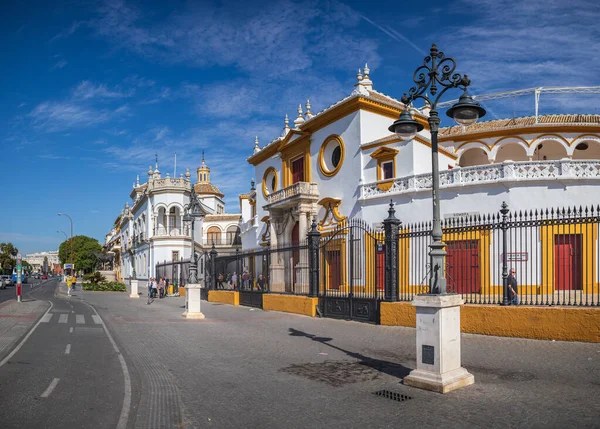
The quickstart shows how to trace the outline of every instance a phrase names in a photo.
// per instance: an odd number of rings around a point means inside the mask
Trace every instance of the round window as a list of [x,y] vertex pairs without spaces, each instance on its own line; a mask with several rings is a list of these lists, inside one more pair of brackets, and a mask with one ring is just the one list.
[[337,135],[330,135],[322,144],[319,154],[319,164],[321,172],[324,176],[329,177],[335,176],[342,166],[344,161],[344,156],[345,150],[343,141],[341,137]]
[[273,192],[275,190],[276,186],[276,179],[274,175],[273,175],[271,183],[271,187],[270,191]]
[[263,190],[263,195],[266,197],[277,190],[278,180],[276,171],[273,167],[269,167],[265,172],[263,178],[262,186]]
[[334,168],[338,166],[340,162],[341,158],[341,150],[340,146],[336,146],[332,153],[331,160],[332,164]]

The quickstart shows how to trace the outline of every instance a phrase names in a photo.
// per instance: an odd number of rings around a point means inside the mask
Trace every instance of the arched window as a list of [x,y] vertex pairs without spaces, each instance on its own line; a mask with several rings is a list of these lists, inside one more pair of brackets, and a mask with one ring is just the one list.
[[240,245],[241,243],[240,232],[240,228],[237,226],[231,226],[227,229],[226,233],[226,237],[227,243],[229,245]]
[[207,234],[208,245],[213,245],[211,244],[220,245],[221,243],[221,231],[217,226],[213,226],[208,229]]

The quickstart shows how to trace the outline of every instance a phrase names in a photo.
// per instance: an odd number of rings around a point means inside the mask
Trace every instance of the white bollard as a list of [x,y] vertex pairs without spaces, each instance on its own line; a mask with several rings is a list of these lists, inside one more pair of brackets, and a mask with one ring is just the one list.
[[187,284],[186,287],[186,311],[182,315],[182,317],[193,319],[204,319],[205,317],[201,310],[201,284]]
[[130,298],[139,298],[138,289],[138,280],[133,280],[132,278],[131,283],[131,287]]

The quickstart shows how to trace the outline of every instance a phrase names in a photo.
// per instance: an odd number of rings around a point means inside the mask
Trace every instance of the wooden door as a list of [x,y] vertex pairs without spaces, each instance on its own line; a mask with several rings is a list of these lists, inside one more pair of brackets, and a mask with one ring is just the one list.
[[300,241],[299,236],[299,224],[300,223],[296,222],[292,230],[292,238],[291,236],[292,242],[292,273],[293,285],[295,285],[297,281],[296,276],[296,266],[299,262],[299,245]]
[[458,240],[456,241],[448,241],[446,249],[447,253],[446,260],[448,289],[458,293],[480,293],[480,287],[479,258],[478,240]]
[[582,273],[581,234],[562,234],[554,236],[554,281],[556,290],[582,290]]
[[292,161],[292,184],[299,182],[303,182],[304,180],[304,157],[299,158]]
[[338,250],[328,250],[326,254],[328,274],[328,289],[339,290],[341,282],[341,263],[340,258],[341,252]]
[[376,253],[376,283],[378,291],[384,291],[385,286],[385,250],[383,245],[380,249],[378,246]]

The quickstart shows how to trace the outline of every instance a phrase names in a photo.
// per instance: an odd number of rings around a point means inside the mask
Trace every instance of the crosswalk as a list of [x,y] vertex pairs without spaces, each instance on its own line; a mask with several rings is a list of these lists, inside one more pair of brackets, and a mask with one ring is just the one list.
[[95,315],[88,315],[68,313],[67,314],[63,313],[62,314],[50,312],[42,316],[41,323],[51,323],[68,324],[69,320],[73,321],[73,315],[74,317],[75,324],[81,325],[82,324],[88,324],[101,325],[102,322],[99,316]]

